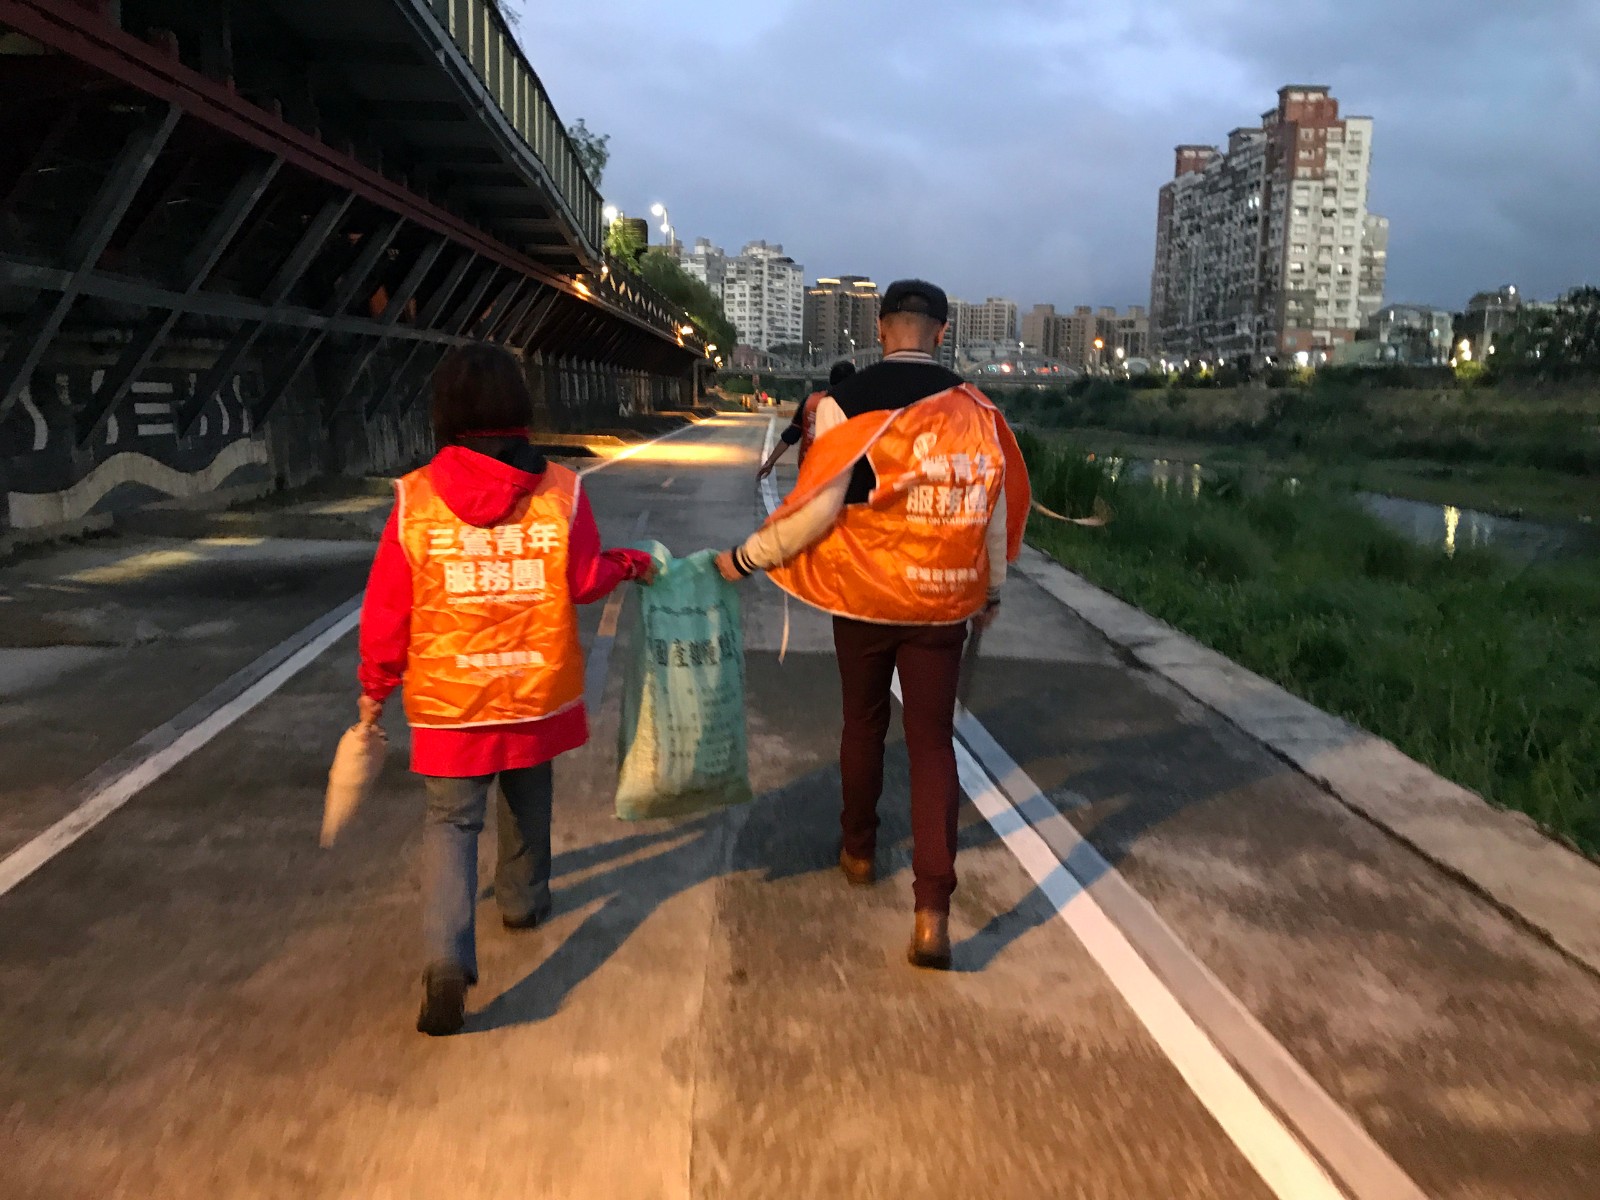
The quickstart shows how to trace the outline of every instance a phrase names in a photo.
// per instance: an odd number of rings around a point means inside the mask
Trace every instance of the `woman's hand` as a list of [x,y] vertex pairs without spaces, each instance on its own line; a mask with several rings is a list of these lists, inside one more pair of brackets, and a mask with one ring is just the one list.
[[633,580],[643,586],[649,586],[654,583],[657,575],[657,564],[652,557],[648,562],[638,569],[637,573],[633,576]]
[[384,705],[381,701],[377,701],[366,695],[361,695],[358,699],[358,723],[362,725],[373,726],[377,725],[381,717]]
[[723,551],[716,556],[715,563],[719,573],[726,582],[737,583],[744,578],[735,564],[732,551]]

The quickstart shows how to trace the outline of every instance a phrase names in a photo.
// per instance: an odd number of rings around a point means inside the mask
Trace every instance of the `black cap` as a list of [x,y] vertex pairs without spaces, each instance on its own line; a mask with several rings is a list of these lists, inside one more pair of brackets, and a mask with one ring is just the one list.
[[910,313],[929,317],[942,324],[948,321],[949,310],[948,299],[944,291],[931,283],[918,279],[906,279],[892,282],[883,294],[880,306],[880,316],[886,316],[896,313]]

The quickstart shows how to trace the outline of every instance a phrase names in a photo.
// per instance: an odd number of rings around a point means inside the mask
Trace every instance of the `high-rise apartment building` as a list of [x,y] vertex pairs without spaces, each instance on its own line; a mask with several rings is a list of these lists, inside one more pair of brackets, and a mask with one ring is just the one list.
[[722,249],[714,246],[708,239],[698,238],[691,249],[678,244],[678,255],[680,264],[686,272],[708,286],[717,297],[722,297],[727,265],[727,255]]
[[1387,269],[1387,254],[1389,222],[1387,218],[1368,213],[1365,219],[1364,234],[1361,249],[1358,292],[1361,317],[1363,323],[1383,306]]
[[1065,315],[1057,313],[1054,304],[1036,304],[1021,320],[1020,339],[1028,350],[1048,358],[1060,359],[1065,357],[1064,353],[1069,319]]
[[804,279],[802,267],[784,253],[781,245],[756,241],[747,244],[738,256],[726,260],[722,294],[725,313],[736,329],[740,343],[765,351],[784,345],[799,347],[803,342]]
[[962,345],[962,333],[967,323],[966,313],[969,307],[965,302],[953,297],[949,297],[947,322],[944,337],[935,356],[940,364],[952,370],[956,369],[960,349]]
[[1018,305],[1013,301],[991,297],[980,303],[966,303],[961,305],[960,343],[964,345],[976,343],[1004,344],[1016,342],[1018,330]]
[[1149,318],[1144,306],[1129,306],[1125,314],[1117,315],[1112,309],[1112,315],[1103,321],[1101,336],[1114,361],[1149,357]]
[[1388,222],[1367,212],[1373,122],[1367,117],[1340,117],[1338,103],[1325,86],[1291,85],[1279,90],[1277,107],[1263,114],[1261,126],[1231,131],[1226,152],[1204,144],[1177,147],[1174,177],[1160,191],[1150,316],[1152,349],[1171,357],[1249,358],[1256,360],[1327,354],[1335,343],[1353,340],[1365,317],[1382,305]]
[[1072,313],[1058,313],[1052,305],[1036,305],[1023,319],[1021,339],[1028,349],[1082,370],[1114,367],[1117,363],[1148,356],[1149,323],[1146,311],[1142,306],[1131,306],[1120,315],[1114,307],[1077,306]]
[[831,361],[852,356],[861,350],[878,345],[877,324],[880,300],[878,287],[872,280],[859,276],[821,277],[806,293],[804,304],[804,341],[808,361]]

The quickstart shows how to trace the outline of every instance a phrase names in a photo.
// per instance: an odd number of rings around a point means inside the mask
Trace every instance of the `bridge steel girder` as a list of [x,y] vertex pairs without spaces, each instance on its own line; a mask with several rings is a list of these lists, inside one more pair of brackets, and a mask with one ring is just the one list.
[[[211,79],[183,65],[178,59],[102,19],[95,5],[64,4],[41,0],[0,0],[0,23],[177,107],[189,115],[267,153],[282,156],[286,164],[389,211],[408,216],[417,226],[440,233],[506,267],[554,286],[581,302],[593,304],[638,327],[653,339],[669,341],[669,334],[650,320],[668,323],[658,300],[641,299],[633,301],[647,316],[608,304],[604,298],[583,290],[575,280],[505,244],[472,223],[408,189],[405,185],[270,112],[245,100],[224,81]],[[480,114],[498,127],[505,118],[496,111]],[[439,49],[449,58],[459,52],[451,39]]]
[[[392,217],[376,230],[366,232],[360,253],[335,291],[325,310],[330,317],[342,314],[364,284],[369,280],[389,246],[407,222],[405,217]],[[278,378],[267,390],[253,414],[257,424],[263,423],[285,394],[327,336],[325,328],[304,335]]]
[[[288,305],[268,309],[261,301],[203,291],[187,299],[182,293],[124,276],[97,272],[86,281],[80,294],[138,307],[175,307],[181,314],[216,318],[247,324],[260,322],[297,330],[325,329],[328,333],[355,336],[381,336],[387,331],[376,319],[351,315],[330,317],[323,311]],[[60,293],[72,280],[72,273],[0,253],[0,283]],[[409,341],[455,343],[471,340],[440,330],[403,325],[392,335]]]
[[75,127],[83,105],[81,99],[75,99],[61,106],[34,152],[31,163],[19,172],[8,188],[0,195],[0,213],[6,212],[13,204],[34,171],[34,164],[46,164]]
[[[480,319],[484,302],[491,288],[503,274],[504,268],[491,262],[462,302],[458,305],[446,327],[457,341],[471,341],[468,332]],[[420,343],[412,349],[395,373],[390,385],[390,391],[399,395],[399,415],[404,416],[412,407],[421,388],[431,373],[431,368],[423,372],[418,380],[410,384],[405,384],[402,377],[422,350]],[[513,279],[504,286],[508,289],[517,282]]]
[[492,340],[491,334],[508,311],[514,300],[521,292],[528,282],[524,278],[513,277],[502,286],[495,299],[476,321],[471,324],[471,337],[475,340]]
[[[282,159],[274,157],[253,167],[238,180],[180,268],[179,279],[184,297],[194,296],[250,216],[282,166]],[[116,411],[142,372],[150,365],[184,311],[169,306],[157,317],[147,320],[103,380],[77,433],[80,446],[89,444]]]
[[504,346],[512,345],[512,339],[521,328],[528,314],[545,288],[536,281],[529,281],[529,285],[514,306],[496,328],[492,339]]
[[393,340],[393,328],[449,244],[447,239],[439,237],[424,245],[399,286],[390,298],[379,321],[387,332],[368,338],[366,344],[346,373],[345,394],[352,395],[360,377],[379,350]]
[[200,382],[185,408],[178,414],[177,427],[180,436],[186,436],[202,409],[219,391],[224,382],[234,374],[240,363],[263,331],[273,322],[271,312],[280,308],[329,241],[356,197],[351,193],[345,192],[326,200],[317,216],[311,220],[294,248],[283,262],[265,289],[264,302],[270,314],[257,321],[246,323],[232,338]]
[[[0,0],[0,26],[10,27],[123,86],[161,117],[135,130],[78,225],[60,266],[0,252],[0,280],[43,292],[0,360],[0,417],[5,416],[68,320],[82,296],[146,308],[149,316],[125,324],[133,335],[106,370],[76,429],[80,445],[92,443],[189,316],[236,325],[194,392],[174,413],[178,437],[190,435],[203,409],[238,370],[269,329],[301,329],[286,364],[253,409],[260,420],[271,413],[330,334],[361,338],[348,378],[352,386],[388,346],[410,343],[400,360],[359,408],[369,421],[392,399],[413,404],[412,369],[433,356],[423,349],[484,337],[521,350],[541,346],[571,358],[629,353],[632,366],[670,372],[684,366],[685,352],[662,331],[671,312],[645,285],[620,269],[571,279],[303,130],[238,95],[226,81],[207,77],[186,66],[170,48],[155,48],[104,17],[97,3],[66,4],[51,0]],[[326,291],[320,267],[348,256],[330,242],[358,199],[380,211],[374,219],[433,233],[407,272],[387,310],[374,319],[345,312],[349,299],[322,305],[320,296],[287,302],[307,278]],[[127,236],[143,220],[153,189],[141,191],[160,159],[159,179],[172,179],[172,131],[181,127],[185,147],[203,135],[266,152],[264,164],[237,180],[194,238],[191,251],[172,271],[165,268],[187,230],[165,221],[142,242]],[[298,198],[308,181],[333,187],[265,288],[252,281],[245,295],[205,289],[220,263],[232,278],[231,249],[243,254],[257,237],[240,238],[243,230],[274,228],[279,198]],[[405,313],[453,245],[465,251],[413,321]],[[30,136],[26,155],[55,154],[75,124],[64,115],[44,136]],[[100,266],[107,246],[135,245],[138,277]],[[516,199],[495,180],[478,184],[495,201]],[[136,252],[149,245],[165,249],[161,261]],[[224,191],[221,184],[206,188],[207,207]],[[383,279],[389,285],[400,272],[394,262]],[[379,250],[363,276],[383,263]],[[173,179],[187,195],[191,184]]]
[[563,346],[563,356],[565,343],[561,340],[568,336],[574,328],[579,314],[575,306],[564,304],[559,306],[538,328],[528,342],[530,348],[548,354],[556,352],[558,344]]
[[504,269],[496,264],[491,263],[484,270],[460,304],[456,308],[446,326],[457,336],[463,336],[478,318],[487,295],[493,285],[500,277]]
[[505,344],[514,348],[521,353],[528,354],[528,342],[533,333],[561,299],[562,293],[547,288],[548,295],[541,297],[536,295],[528,309],[520,319],[516,327],[509,332]]
[[67,245],[65,259],[73,275],[54,298],[41,298],[21,327],[0,366],[0,418],[4,418],[37,367],[106,248],[181,117],[181,109],[169,103],[160,119],[144,123],[128,140]]
[[[419,315],[418,328],[429,330],[437,329],[446,308],[459,289],[473,266],[482,260],[478,254],[470,250],[462,253],[444,281],[438,286]],[[402,376],[420,349],[421,342],[413,340],[402,360],[380,380],[376,378],[363,406],[364,421],[371,421],[381,412]]]

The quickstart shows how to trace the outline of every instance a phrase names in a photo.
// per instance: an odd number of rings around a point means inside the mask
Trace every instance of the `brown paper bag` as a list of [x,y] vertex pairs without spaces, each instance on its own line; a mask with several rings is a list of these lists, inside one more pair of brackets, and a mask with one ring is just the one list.
[[371,790],[381,771],[387,746],[387,734],[377,725],[357,724],[348,729],[340,739],[329,774],[321,836],[321,846],[330,847]]

